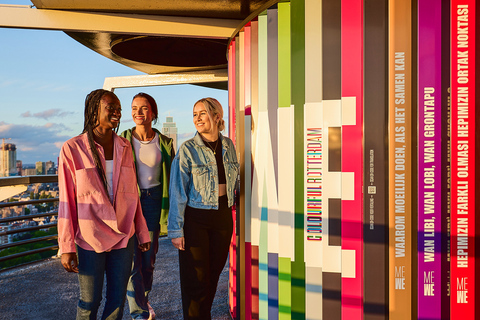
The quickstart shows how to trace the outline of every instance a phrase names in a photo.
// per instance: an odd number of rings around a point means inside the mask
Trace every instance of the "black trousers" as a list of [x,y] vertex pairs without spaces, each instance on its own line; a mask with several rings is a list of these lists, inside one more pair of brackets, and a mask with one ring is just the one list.
[[219,198],[219,210],[205,210],[193,208],[187,206],[185,213],[184,231],[185,243],[185,251],[179,251],[179,260],[182,300],[184,320],[196,319],[207,320],[211,319],[211,309],[217,287],[219,277],[227,260],[233,229],[232,211],[228,206],[228,201],[226,195]]

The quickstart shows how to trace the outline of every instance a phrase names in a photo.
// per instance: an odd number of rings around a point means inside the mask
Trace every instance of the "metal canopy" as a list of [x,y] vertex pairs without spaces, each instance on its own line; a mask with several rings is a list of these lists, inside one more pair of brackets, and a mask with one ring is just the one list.
[[[103,29],[93,31],[63,28],[67,34],[84,45],[108,58],[145,73],[154,74],[221,69],[227,68],[227,49],[228,41],[243,24],[246,19],[250,19],[277,1],[265,0],[139,0],[31,0],[38,11],[79,13],[83,13],[85,24],[91,25],[101,24]],[[157,27],[155,32],[148,32],[140,30],[150,30],[153,22]],[[127,22],[132,25],[125,28]]]
[[87,0],[31,0],[37,9],[52,9],[97,12],[120,13],[162,15],[192,17],[220,18],[227,19],[243,20],[251,13],[262,7],[266,1],[262,0],[156,0]]

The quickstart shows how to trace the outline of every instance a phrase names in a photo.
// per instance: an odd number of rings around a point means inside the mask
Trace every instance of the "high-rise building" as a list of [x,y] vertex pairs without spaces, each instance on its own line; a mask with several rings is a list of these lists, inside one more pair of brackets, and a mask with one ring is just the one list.
[[25,176],[29,176],[36,175],[36,169],[34,168],[25,168],[23,169],[23,173]]
[[45,174],[50,175],[48,174],[52,175],[56,174],[55,163],[52,161],[47,161],[45,164]]
[[46,173],[45,166],[45,162],[44,162],[39,161],[35,163],[36,175],[45,175]]
[[0,177],[17,176],[16,157],[16,148],[15,144],[7,143],[2,143],[0,147]]
[[173,144],[174,150],[177,150],[177,129],[176,124],[177,123],[173,122],[173,117],[169,116],[166,117],[166,122],[163,123],[162,132],[165,135],[173,139]]
[[22,172],[23,172],[22,167],[22,162],[21,160],[17,160],[16,163],[17,174],[18,176],[22,176],[23,175]]

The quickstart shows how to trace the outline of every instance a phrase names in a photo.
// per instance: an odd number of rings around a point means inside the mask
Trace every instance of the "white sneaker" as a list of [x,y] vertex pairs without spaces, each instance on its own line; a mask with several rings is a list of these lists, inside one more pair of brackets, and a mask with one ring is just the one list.
[[153,308],[152,307],[149,302],[147,303],[149,312],[149,316],[148,320],[152,320],[155,319],[156,315]]

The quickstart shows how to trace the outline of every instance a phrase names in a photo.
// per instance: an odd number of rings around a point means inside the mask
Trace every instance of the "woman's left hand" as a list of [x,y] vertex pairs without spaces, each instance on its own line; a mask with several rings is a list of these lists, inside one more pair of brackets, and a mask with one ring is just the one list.
[[150,249],[151,243],[152,242],[147,242],[142,244],[141,244],[138,246],[141,251],[144,252],[148,251]]

